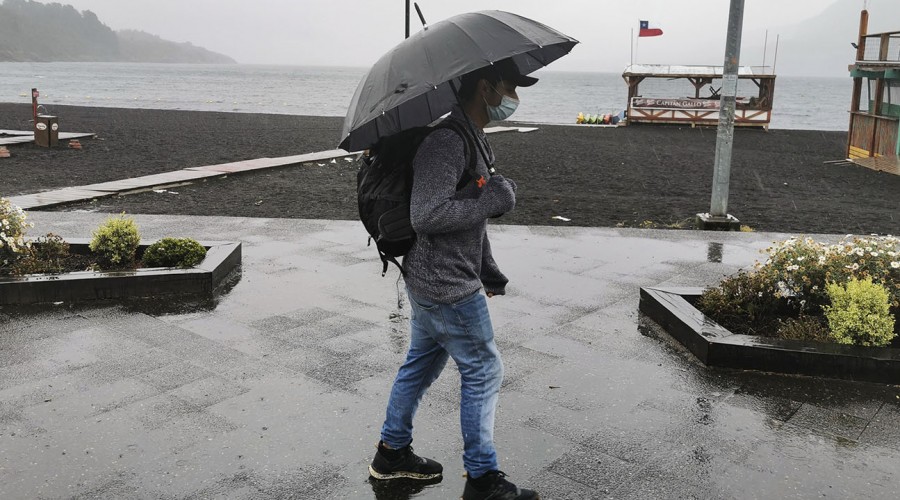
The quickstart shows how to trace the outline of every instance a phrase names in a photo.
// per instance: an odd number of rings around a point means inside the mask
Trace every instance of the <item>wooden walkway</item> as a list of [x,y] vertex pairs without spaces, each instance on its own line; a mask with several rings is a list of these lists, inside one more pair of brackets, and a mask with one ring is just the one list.
[[[50,207],[58,205],[88,201],[93,199],[166,188],[187,184],[200,179],[219,177],[231,174],[270,168],[293,166],[308,163],[358,156],[358,152],[352,153],[339,149],[292,156],[272,158],[261,158],[215,165],[188,168],[176,171],[120,180],[66,188],[32,194],[9,197],[10,201],[24,210],[31,210]],[[509,132],[531,132],[538,129],[533,127],[493,127],[484,130],[486,134]],[[32,132],[0,130],[0,134],[13,132],[27,134]],[[29,135],[23,143],[33,141],[33,135]],[[92,136],[95,134],[85,134],[78,137]],[[62,140],[64,134],[59,134]]]
[[216,165],[188,168],[176,171],[101,183],[66,188],[32,194],[9,197],[10,201],[24,210],[46,208],[57,205],[87,201],[93,199],[182,185],[204,178],[220,177],[234,173],[246,172],[260,169],[291,166],[326,160],[333,160],[346,157],[357,156],[357,153],[349,153],[343,150],[331,150],[321,152],[277,158],[262,158]]

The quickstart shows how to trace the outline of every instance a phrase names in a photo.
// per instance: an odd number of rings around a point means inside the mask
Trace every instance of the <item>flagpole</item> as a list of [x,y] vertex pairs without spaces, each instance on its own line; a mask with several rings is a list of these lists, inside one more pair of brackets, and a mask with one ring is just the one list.
[[409,39],[410,33],[410,0],[406,0],[405,5],[405,38]]
[[780,38],[780,34],[777,34],[776,39],[775,50],[774,54],[773,67],[773,74],[775,73],[775,69],[777,62],[778,49],[779,45]]
[[[635,57],[636,59],[639,57],[638,54],[639,42],[640,38],[640,34],[639,34],[635,42]],[[640,24],[640,19],[639,22]]]
[[630,41],[631,41],[630,46],[631,50],[630,53],[631,60],[630,58],[630,65],[634,66],[634,37],[633,28],[631,28],[631,36]]

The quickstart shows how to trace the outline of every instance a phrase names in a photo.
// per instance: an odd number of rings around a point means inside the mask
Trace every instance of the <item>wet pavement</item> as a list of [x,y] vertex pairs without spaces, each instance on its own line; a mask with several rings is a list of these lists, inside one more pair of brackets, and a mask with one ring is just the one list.
[[[381,266],[359,222],[174,216],[135,216],[145,239],[172,236],[243,241],[243,268],[220,297],[186,305],[167,299],[138,303],[0,310],[0,498],[151,498],[458,499],[464,485],[458,417],[458,376],[451,363],[424,399],[416,420],[415,450],[444,463],[445,479],[432,485],[369,484],[366,468],[377,441],[387,395],[407,347],[407,308],[395,270],[382,279]],[[501,467],[515,483],[540,490],[543,499],[754,498],[897,498],[900,481],[900,389],[895,386],[706,368],[637,311],[640,286],[705,286],[755,261],[762,249],[785,235],[624,229],[491,226],[494,255],[511,280],[507,295],[488,301],[506,370],[495,427]],[[107,216],[103,214],[30,212],[35,236],[51,231],[66,237],[85,237]]]

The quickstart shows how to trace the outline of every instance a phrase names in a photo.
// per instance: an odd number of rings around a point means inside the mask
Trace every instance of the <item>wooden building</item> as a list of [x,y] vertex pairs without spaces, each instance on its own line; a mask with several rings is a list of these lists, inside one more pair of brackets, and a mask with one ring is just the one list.
[[[723,85],[723,66],[700,66],[641,64],[628,66],[622,75],[628,87],[627,124],[648,123],[682,124],[718,126],[721,96],[719,92]],[[743,66],[739,68],[738,79],[739,89],[741,82],[753,82],[754,95],[736,97],[735,126],[761,127],[767,129],[771,120],[774,95],[775,74],[771,67],[755,67]],[[639,85],[647,79],[656,79],[672,89],[669,95],[643,96]],[[671,95],[677,92],[677,83],[687,80],[694,89],[693,95]]]
[[854,80],[848,139],[847,156],[853,162],[866,167],[900,175],[900,99],[900,31],[872,34],[867,34],[868,12],[864,10],[861,15],[859,37],[855,63],[849,66],[850,75]]

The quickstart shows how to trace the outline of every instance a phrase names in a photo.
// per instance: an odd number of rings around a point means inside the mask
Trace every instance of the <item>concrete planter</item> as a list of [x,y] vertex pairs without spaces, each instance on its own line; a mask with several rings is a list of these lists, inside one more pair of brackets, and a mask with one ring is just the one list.
[[[87,271],[58,274],[41,274],[0,278],[0,305],[29,304],[60,302],[75,302],[102,299],[115,299],[182,294],[211,294],[219,285],[241,262],[241,244],[237,242],[199,242],[208,249],[205,259],[195,267],[186,269],[170,268],[143,268],[130,271],[100,272]],[[73,253],[87,253],[88,239],[67,239]],[[151,243],[141,242],[139,253]]]
[[785,340],[756,336],[734,334],[707,317],[693,306],[690,301],[702,295],[703,288],[641,288],[640,310],[660,325],[671,335],[708,366],[714,366],[808,375],[894,384],[900,384],[900,347],[862,347],[806,341]]

